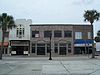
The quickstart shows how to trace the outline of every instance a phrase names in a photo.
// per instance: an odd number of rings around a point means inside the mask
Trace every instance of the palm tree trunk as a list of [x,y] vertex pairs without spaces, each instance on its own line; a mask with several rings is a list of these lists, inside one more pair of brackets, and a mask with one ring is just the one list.
[[2,40],[1,45],[0,56],[0,60],[2,60],[2,55],[4,47],[4,32],[2,30]]
[[95,58],[95,54],[94,43],[94,38],[93,40],[94,34],[93,23],[91,23],[92,29],[92,41],[93,39],[92,48],[92,58]]

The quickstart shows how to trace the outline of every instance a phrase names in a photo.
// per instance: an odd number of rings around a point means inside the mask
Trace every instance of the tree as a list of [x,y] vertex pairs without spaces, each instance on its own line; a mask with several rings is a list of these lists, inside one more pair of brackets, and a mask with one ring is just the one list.
[[[100,13],[95,10],[87,10],[86,12],[85,10],[84,17],[84,21],[86,21],[90,22],[90,23],[92,27],[92,31],[91,29],[92,35],[91,33],[92,37],[93,42],[94,41],[93,37],[94,37],[93,29],[93,25],[94,21],[98,21],[100,17]],[[93,49],[92,47],[92,58],[95,58],[95,54],[94,43],[92,45]]]
[[97,33],[97,37],[96,35],[95,40],[97,42],[100,42],[100,29]]
[[97,36],[100,37],[100,29],[97,33]]
[[7,31],[8,30],[13,28],[16,27],[13,17],[9,15],[6,14],[8,13],[2,13],[0,16],[0,28],[2,31],[2,40],[1,44],[0,57],[0,61],[2,58],[2,54],[4,47],[4,43],[5,35]]
[[96,36],[95,39],[96,42],[100,42],[100,37]]

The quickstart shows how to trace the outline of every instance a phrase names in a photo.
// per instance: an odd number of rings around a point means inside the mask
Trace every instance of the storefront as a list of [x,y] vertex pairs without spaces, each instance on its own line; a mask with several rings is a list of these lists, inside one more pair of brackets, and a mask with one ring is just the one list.
[[74,41],[74,54],[91,54],[92,52],[92,47],[93,41],[89,39],[88,40],[78,39]]
[[45,55],[45,44],[39,43],[41,44],[37,44],[37,55]]
[[[31,49],[31,54],[36,55],[48,55],[48,54],[50,51],[50,44],[48,43],[33,43]],[[58,55],[68,55],[66,54],[71,53],[71,44],[63,43],[55,43],[51,45],[54,45],[52,46],[51,47],[52,53]]]
[[12,41],[14,40],[10,41],[11,49],[11,55],[28,55],[29,53],[29,40],[20,40],[14,41],[16,40]]
[[67,53],[67,44],[65,43],[60,43],[59,46],[59,54],[62,55],[66,55]]

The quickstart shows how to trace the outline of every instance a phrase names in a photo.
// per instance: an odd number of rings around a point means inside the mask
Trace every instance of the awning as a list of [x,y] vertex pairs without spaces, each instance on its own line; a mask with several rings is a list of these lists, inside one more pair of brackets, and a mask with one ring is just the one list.
[[[4,42],[3,46],[4,45],[6,47],[7,47],[9,43],[8,42]],[[0,45],[1,47],[1,43],[0,41]]]
[[90,44],[94,43],[93,40],[89,39],[87,40],[80,39],[76,39],[74,42],[74,44]]

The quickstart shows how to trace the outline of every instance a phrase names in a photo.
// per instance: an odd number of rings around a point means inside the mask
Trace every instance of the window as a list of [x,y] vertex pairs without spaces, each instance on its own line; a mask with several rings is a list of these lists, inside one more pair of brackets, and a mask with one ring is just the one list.
[[50,31],[44,31],[44,37],[48,37],[46,38],[50,37],[52,32]]
[[59,54],[62,55],[66,55],[67,51],[67,47],[65,46],[68,44],[64,43],[60,43],[59,46]]
[[82,32],[75,32],[75,39],[82,39]]
[[91,32],[88,32],[88,39],[91,39]]
[[45,47],[45,44],[41,43],[37,44],[37,47]]
[[71,43],[68,43],[68,53],[71,53]]
[[35,53],[35,48],[36,46],[35,45],[37,44],[32,44],[32,53]]
[[66,43],[60,43],[59,46],[64,47],[66,47]]
[[62,37],[62,31],[54,31],[54,37]]
[[64,37],[72,37],[72,31],[64,31]]
[[55,53],[58,53],[58,44],[56,42],[54,45],[54,49]]
[[39,31],[32,31],[32,37],[39,37]]
[[37,55],[45,55],[45,44],[43,43],[38,43],[37,46]]
[[19,25],[16,30],[16,37],[22,38],[23,36],[24,38],[24,34],[25,30],[23,26],[24,25]]
[[17,27],[16,36],[17,37],[18,37],[19,31]]
[[[22,34],[24,34],[24,28],[22,28]],[[23,36],[24,38],[24,35]]]

